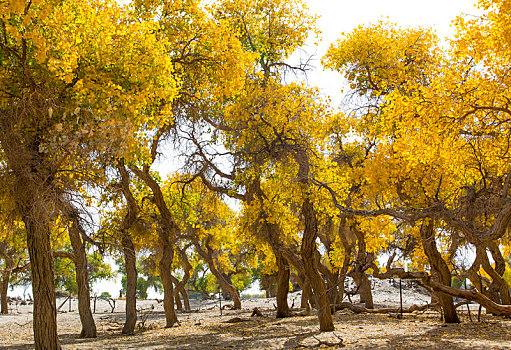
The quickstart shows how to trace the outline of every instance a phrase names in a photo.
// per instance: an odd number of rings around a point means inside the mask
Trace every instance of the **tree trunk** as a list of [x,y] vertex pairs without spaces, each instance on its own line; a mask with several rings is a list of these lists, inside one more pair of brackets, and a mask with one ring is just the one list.
[[171,277],[175,286],[174,290],[174,294],[176,298],[176,303],[178,311],[183,308],[180,301],[179,294],[183,297],[183,301],[184,307],[186,311],[191,311],[188,294],[186,289],[186,285],[190,278],[191,272],[193,268],[189,261],[185,251],[188,247],[188,246],[183,249],[177,247],[177,251],[179,255],[183,270],[183,277],[181,281],[180,281],[172,275]]
[[[442,257],[437,248],[435,236],[433,219],[428,222],[424,222],[420,230],[422,243],[425,253],[428,258],[432,269],[436,271],[438,275],[439,282],[451,288],[451,274],[448,266]],[[460,321],[457,315],[452,296],[441,292],[438,295],[439,301],[444,313],[444,319],[446,323],[459,323]]]
[[172,327],[178,320],[174,308],[174,290],[171,276],[173,256],[174,252],[169,239],[168,231],[161,227],[158,231],[159,242],[162,254],[159,263],[159,270],[164,292],[164,308],[166,320],[166,328]]
[[188,292],[187,292],[186,288],[182,288],[181,290],[180,288],[180,294],[181,294],[183,299],[184,309],[187,311],[191,311],[191,309]]
[[293,273],[292,277],[300,287],[302,291],[300,304],[300,308],[304,308],[307,309],[307,313],[310,312],[310,308],[309,301],[311,293],[310,290],[310,285],[307,280],[305,276],[301,276],[297,274]]
[[60,350],[61,348],[57,333],[56,304],[55,289],[54,268],[51,244],[50,243],[50,228],[39,208],[25,208],[23,220],[25,224],[32,277],[32,284],[34,301],[33,308],[33,325],[35,348],[37,350]]
[[305,226],[304,229],[301,250],[301,254],[306,274],[312,286],[318,309],[318,315],[320,323],[320,331],[332,331],[335,329],[331,312],[331,309],[324,281],[318,271],[315,258],[317,231],[317,219],[314,210],[313,204],[308,197],[306,198],[303,204],[302,208]]
[[179,294],[179,290],[175,288],[174,289],[174,296],[175,308],[178,310],[183,310],[183,304],[181,302]]
[[327,294],[331,305],[335,305],[337,302],[339,293],[338,292],[338,285],[339,273],[333,273],[328,267],[321,263],[321,254],[316,250],[315,254],[316,258],[316,265],[318,269],[322,276],[326,279],[327,289]]
[[286,259],[280,254],[276,257],[278,269],[278,283],[276,300],[277,302],[277,309],[276,318],[282,318],[291,316],[291,312],[289,308],[288,301],[289,286],[290,272],[289,265]]
[[6,268],[2,273],[1,289],[0,294],[1,292],[1,314],[8,314],[8,301],[7,294],[9,283],[10,273],[10,269],[7,268],[7,262],[6,264]]
[[370,258],[366,248],[365,234],[356,227],[356,225],[351,226],[351,231],[354,233],[357,240],[357,254],[353,276],[359,288],[360,302],[365,304],[366,308],[370,309],[374,308],[370,281],[365,273],[365,272],[372,262],[372,258]]
[[356,283],[359,287],[360,302],[365,304],[366,309],[373,309],[374,307],[370,281],[364,271],[357,271],[353,276]]
[[482,258],[481,262],[484,269],[492,279],[492,283],[491,288],[497,293],[497,297],[495,301],[500,304],[509,305],[511,304],[511,297],[509,291],[509,287],[506,281],[503,277],[506,269],[506,262],[501,253],[497,245],[492,241],[488,246],[489,249],[495,262],[495,268],[492,267],[490,263],[485,249],[478,248],[475,254],[481,254]]
[[[171,278],[173,282],[174,286],[174,290],[173,290],[175,301],[176,309],[179,310],[183,310],[183,306],[186,311],[190,311],[191,309],[189,302],[189,299],[188,294],[186,290],[185,285],[189,278],[185,278],[184,277],[182,281],[179,281],[178,279],[171,275]],[[184,301],[181,302],[180,295],[179,297],[180,293]],[[185,277],[188,275],[185,271]]]
[[8,299],[7,295],[9,283],[10,278],[12,270],[14,267],[14,260],[11,255],[9,251],[4,257],[5,264],[5,268],[2,273],[1,290],[0,289],[1,297],[1,308],[0,310],[1,314],[8,314],[9,311],[8,306]]
[[198,241],[195,241],[194,244],[199,254],[206,261],[211,272],[217,279],[220,285],[223,290],[228,292],[232,299],[234,305],[234,309],[241,309],[241,300],[238,292],[234,286],[224,277],[216,267],[210,250],[208,247],[205,249],[209,250],[206,252],[200,245]]
[[127,232],[122,232],[122,237],[121,241],[123,248],[127,280],[126,295],[126,319],[122,330],[122,334],[133,334],[134,332],[137,320],[136,299],[137,276],[136,263],[136,258],[135,249],[131,238]]
[[74,253],[74,261],[76,273],[76,279],[78,290],[78,306],[80,318],[82,326],[80,337],[89,338],[93,338],[97,337],[97,332],[95,323],[90,306],[90,290],[88,278],[87,263],[87,259],[85,245],[82,241],[77,220],[74,220],[72,226],[68,229],[70,239]]
[[261,288],[265,291],[266,297],[267,298],[271,298],[276,297],[277,293],[277,289],[276,286],[278,283],[278,273],[273,273],[275,274],[262,274],[261,277]]
[[344,298],[345,288],[345,282],[350,266],[351,266],[353,249],[354,239],[349,239],[354,237],[355,235],[351,233],[350,228],[348,227],[346,218],[342,218],[339,227],[339,237],[343,246],[344,250],[344,257],[343,264],[341,268],[339,282],[339,300],[335,303],[342,303]]
[[160,214],[160,229],[158,230],[159,242],[162,255],[159,264],[159,271],[163,286],[164,292],[164,305],[166,320],[166,327],[172,327],[177,321],[177,317],[174,308],[174,301],[173,286],[171,278],[171,268],[173,257],[173,248],[170,239],[170,234],[173,234],[179,230],[169,209],[166,204],[163,193],[159,184],[149,173],[149,168],[146,164],[142,170],[131,164],[130,168],[141,180],[147,184],[153,194],[155,203]]
[[138,206],[130,188],[130,176],[125,166],[124,161],[120,160],[118,165],[118,169],[121,176],[119,184],[122,192],[126,200],[128,210],[123,220],[120,231],[121,233],[121,242],[123,249],[125,263],[127,283],[126,292],[126,318],[122,334],[133,334],[135,329],[137,319],[136,300],[137,275],[136,262],[136,254],[134,245],[130,235],[129,230],[137,220],[138,210]]

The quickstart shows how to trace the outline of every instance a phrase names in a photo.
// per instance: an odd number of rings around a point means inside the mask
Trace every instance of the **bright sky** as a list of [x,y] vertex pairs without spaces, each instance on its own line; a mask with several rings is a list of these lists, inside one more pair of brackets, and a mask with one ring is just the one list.
[[403,27],[416,27],[420,26],[434,29],[440,38],[451,37],[454,31],[450,24],[456,17],[463,14],[476,15],[480,11],[474,7],[478,0],[431,0],[427,1],[409,0],[306,0],[307,5],[313,13],[320,15],[318,26],[322,33],[322,41],[318,48],[310,48],[306,50],[310,55],[316,51],[316,60],[314,64],[316,71],[308,74],[308,82],[312,85],[318,86],[324,93],[330,95],[333,99],[334,103],[338,103],[342,86],[342,79],[339,73],[321,70],[320,60],[330,45],[337,40],[342,32],[348,32],[361,24],[375,23],[380,20],[396,23]]

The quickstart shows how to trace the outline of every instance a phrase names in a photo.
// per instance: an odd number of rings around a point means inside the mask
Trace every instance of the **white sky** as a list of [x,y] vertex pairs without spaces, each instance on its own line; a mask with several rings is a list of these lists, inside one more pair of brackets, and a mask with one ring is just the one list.
[[337,40],[342,32],[348,32],[361,24],[375,23],[380,20],[392,22],[404,27],[416,27],[420,26],[434,29],[440,38],[451,37],[454,31],[450,24],[456,17],[463,14],[475,15],[481,12],[475,7],[477,0],[431,0],[427,1],[409,0],[305,0],[312,13],[319,14],[318,27],[322,32],[322,40],[317,48],[307,48],[307,53],[312,54],[316,50],[315,71],[308,74],[308,84],[318,86],[323,93],[332,97],[333,103],[339,103],[343,80],[340,74],[332,71],[323,71],[320,62],[321,58],[326,52],[329,46]]

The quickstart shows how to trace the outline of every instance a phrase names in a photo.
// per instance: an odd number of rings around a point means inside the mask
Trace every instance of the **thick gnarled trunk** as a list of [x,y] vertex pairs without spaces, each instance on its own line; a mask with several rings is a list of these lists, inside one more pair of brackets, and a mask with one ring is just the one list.
[[31,266],[33,295],[34,299],[33,310],[33,325],[35,348],[37,350],[60,350],[61,348],[57,334],[55,284],[54,279],[54,268],[51,244],[50,243],[50,229],[48,224],[44,217],[39,218],[37,214],[40,210],[30,210],[33,208],[27,208],[27,212],[33,212],[23,217],[27,235],[27,243]]
[[[448,266],[442,257],[437,248],[434,229],[434,222],[431,220],[428,222],[423,223],[420,231],[423,248],[432,268],[435,272],[440,283],[451,288],[451,273]],[[438,298],[444,314],[444,319],[446,323],[459,323],[460,321],[456,312],[456,309],[454,305],[453,297],[443,292],[438,292]]]
[[332,331],[335,329],[332,316],[330,304],[325,284],[321,276],[318,271],[316,264],[315,254],[316,250],[317,226],[317,219],[314,210],[313,204],[308,197],[306,198],[302,206],[302,210],[304,218],[304,230],[301,249],[301,254],[304,266],[305,272],[312,286],[318,310],[318,315],[321,331]]
[[278,283],[276,299],[277,303],[277,309],[276,318],[282,318],[291,316],[291,312],[288,305],[289,282],[290,278],[290,268],[288,263],[286,259],[280,254],[276,257],[278,269],[278,278],[277,276]]

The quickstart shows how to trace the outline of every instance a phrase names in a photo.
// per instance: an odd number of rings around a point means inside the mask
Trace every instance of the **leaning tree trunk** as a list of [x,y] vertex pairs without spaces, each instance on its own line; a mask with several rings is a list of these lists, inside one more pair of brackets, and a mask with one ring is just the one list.
[[335,329],[331,312],[331,309],[324,281],[318,271],[315,258],[317,231],[317,219],[314,210],[313,204],[308,197],[306,198],[303,204],[302,209],[304,217],[305,228],[304,229],[301,250],[301,254],[304,266],[305,272],[312,286],[317,305],[321,331],[332,331]]
[[173,248],[170,241],[170,234],[176,232],[178,229],[173,217],[165,201],[162,190],[158,182],[153,178],[149,172],[149,168],[146,164],[142,170],[131,164],[130,168],[151,190],[153,194],[153,199],[160,213],[161,224],[158,233],[158,237],[162,255],[159,262],[159,271],[164,291],[164,307],[166,319],[166,327],[172,327],[177,321],[177,317],[174,308],[173,284],[170,276],[173,257]]
[[32,283],[34,302],[33,307],[33,325],[35,348],[37,350],[60,350],[61,348],[57,333],[56,304],[54,270],[52,251],[50,240],[50,228],[39,208],[25,208],[23,220],[25,224],[32,277],[31,281]]
[[276,299],[277,303],[277,311],[276,318],[282,318],[291,316],[291,312],[288,305],[289,282],[290,276],[290,268],[288,263],[286,259],[280,253],[276,258],[278,269],[278,283]]
[[191,311],[191,309],[188,292],[187,292],[186,288],[183,288],[179,290],[179,292],[181,295],[183,299],[184,309],[187,311]]
[[492,279],[492,288],[497,292],[498,297],[496,302],[506,305],[511,305],[511,297],[509,291],[509,286],[507,282],[503,277],[506,270],[506,261],[503,257],[501,252],[497,245],[493,241],[487,245],[491,253],[495,263],[495,268],[491,265],[487,255],[486,250],[481,248],[477,249],[476,254],[481,254],[482,258],[481,262],[484,269]]
[[208,247],[208,253],[201,247],[198,241],[195,241],[194,244],[199,254],[206,262],[212,274],[215,276],[221,287],[224,291],[228,292],[232,299],[233,300],[234,308],[238,310],[241,309],[241,300],[238,292],[234,286],[228,281],[216,267],[211,253]]
[[80,337],[89,338],[95,338],[97,334],[96,326],[90,306],[90,292],[87,267],[87,259],[85,245],[82,241],[78,225],[80,224],[75,220],[69,230],[69,235],[74,253],[74,261],[76,273],[76,279],[78,290],[78,306],[80,318],[82,326]]
[[173,256],[174,252],[169,239],[168,230],[162,227],[158,232],[159,242],[162,254],[159,263],[159,270],[164,292],[164,308],[166,320],[166,328],[172,327],[177,321],[177,316],[174,309],[174,290],[171,276]]
[[173,292],[175,303],[175,308],[178,310],[183,310],[183,303],[181,302],[180,295],[180,290],[181,292],[180,286],[180,282],[177,278],[172,275],[170,276],[174,286],[173,287]]
[[[420,231],[423,248],[432,268],[437,272],[439,281],[442,284],[451,288],[451,274],[448,266],[437,249],[434,230],[434,223],[432,219],[427,223],[423,223]],[[444,319],[446,323],[459,323],[460,321],[456,312],[456,309],[454,305],[453,297],[440,291],[438,294],[439,301],[444,313]]]
[[299,286],[302,292],[301,294],[300,307],[300,308],[307,309],[307,314],[310,310],[310,308],[309,301],[311,293],[310,292],[310,285],[307,280],[307,284],[306,282],[306,277],[302,276],[298,274],[292,273],[291,277],[292,277]]
[[[186,283],[190,277],[186,278],[187,274],[185,271],[185,276],[181,282],[175,277],[171,275],[172,280],[174,285],[174,291],[173,291],[175,300],[176,310],[182,310],[183,308],[187,311],[191,311],[188,293],[185,287]],[[183,299],[182,303],[179,294]]]
[[[288,302],[290,271],[290,266],[283,253],[282,248],[283,245],[280,238],[281,230],[278,224],[268,222],[268,216],[264,212],[264,220],[262,234],[271,247],[276,259],[276,263],[278,268],[277,277],[277,287],[276,296],[277,310],[276,317],[279,318],[290,317],[292,314],[289,307]],[[264,197],[259,183],[257,183],[258,195],[262,203]],[[268,288],[272,288],[271,282]]]
[[175,308],[180,311],[184,310],[183,309],[183,305],[180,298],[179,294],[179,290],[174,287],[174,292],[173,290],[174,298]]
[[137,275],[136,262],[136,254],[134,245],[128,230],[133,226],[137,219],[138,207],[135,199],[130,189],[130,176],[124,164],[124,160],[119,160],[118,167],[121,178],[119,183],[121,191],[126,199],[128,211],[125,216],[120,230],[121,234],[121,241],[125,263],[127,283],[126,292],[126,318],[122,334],[133,334],[135,329],[137,319],[136,300]]
[[135,248],[128,232],[122,232],[122,236],[121,241],[123,248],[126,272],[127,283],[126,292],[126,319],[122,330],[122,334],[132,334],[134,333],[137,320],[136,299],[137,276]]

